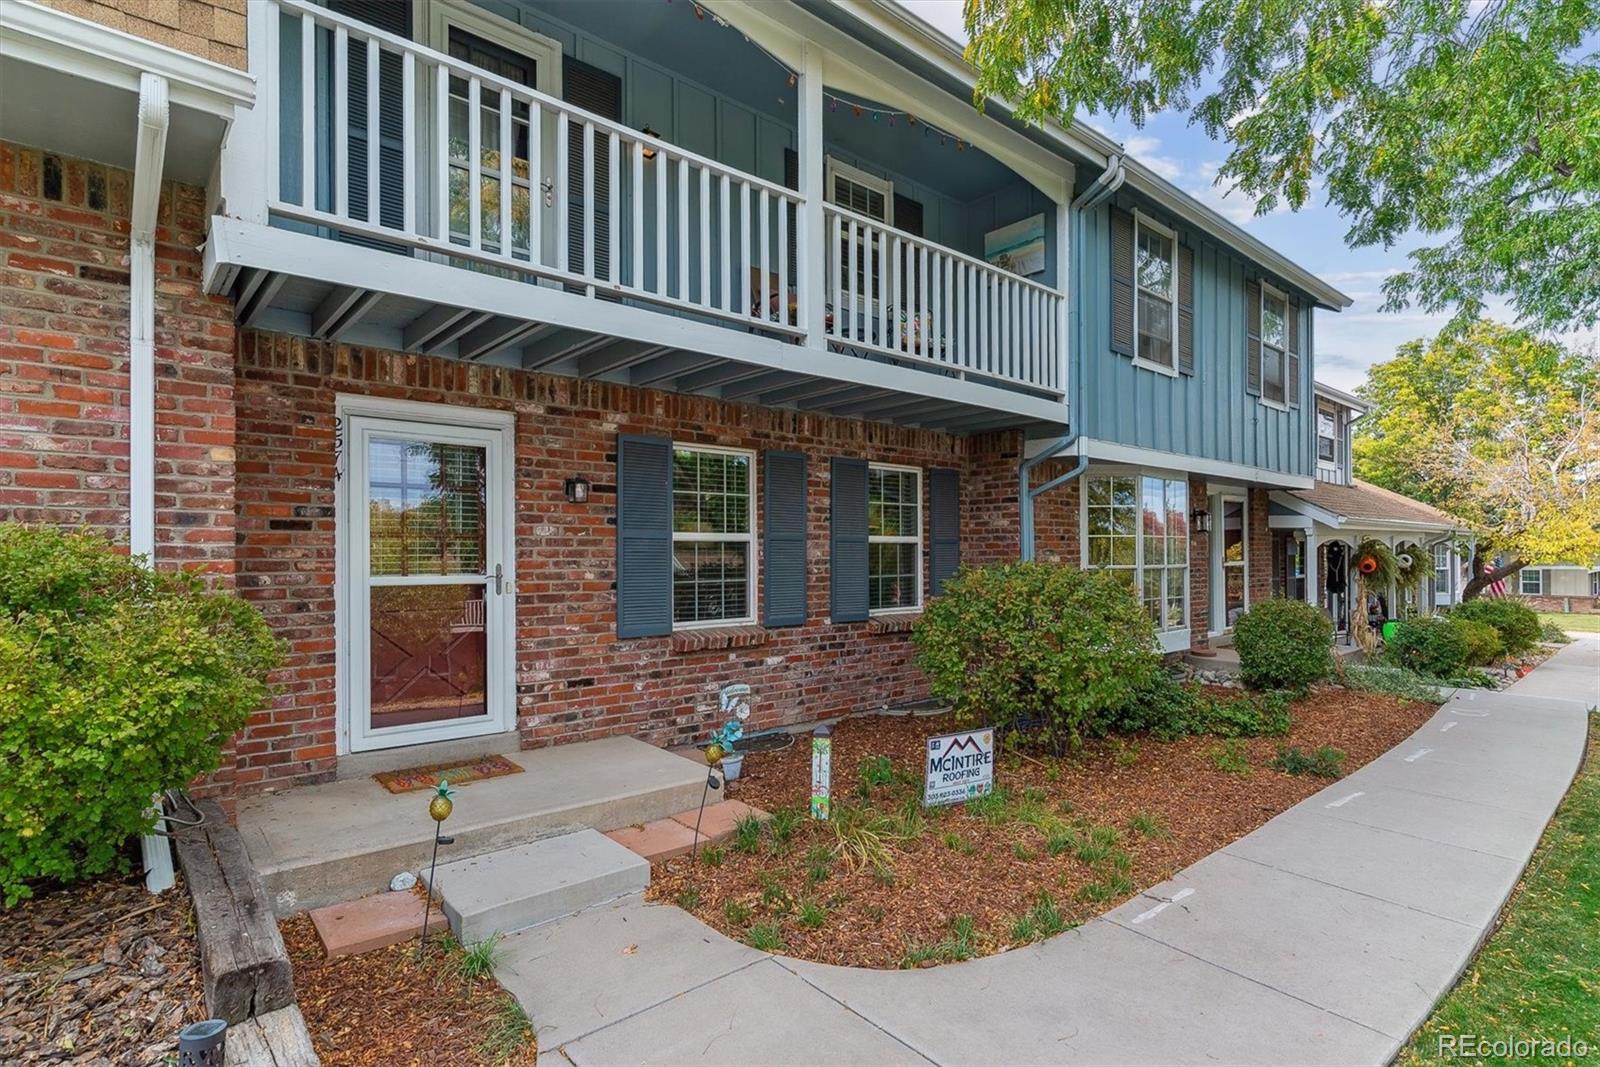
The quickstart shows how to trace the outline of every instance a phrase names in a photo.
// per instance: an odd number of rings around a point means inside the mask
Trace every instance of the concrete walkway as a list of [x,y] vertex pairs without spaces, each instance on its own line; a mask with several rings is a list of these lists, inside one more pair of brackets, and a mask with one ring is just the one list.
[[962,964],[894,972],[831,967],[763,954],[725,938],[680,910],[634,900],[513,935],[497,974],[536,1020],[545,1061],[596,1064],[1386,1063],[1451,985],[1488,931],[1581,761],[1590,706],[1600,701],[1600,638],[1573,644],[1505,692],[1459,694],[1401,746],[1112,912],[1042,944]]

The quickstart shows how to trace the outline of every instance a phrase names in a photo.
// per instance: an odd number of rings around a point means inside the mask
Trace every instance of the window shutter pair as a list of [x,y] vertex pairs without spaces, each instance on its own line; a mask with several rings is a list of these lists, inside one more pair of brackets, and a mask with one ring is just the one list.
[[1246,390],[1249,395],[1260,396],[1262,391],[1261,309],[1262,293],[1260,282],[1250,278],[1245,285],[1246,321]]
[[[1135,226],[1132,214],[1114,207],[1110,211],[1110,240],[1111,351],[1132,358],[1135,353]],[[1175,344],[1177,370],[1182,374],[1194,375],[1193,249],[1179,243],[1176,247],[1177,316]]]
[[[865,621],[869,616],[868,577],[869,528],[868,523],[867,461],[859,459],[835,457],[831,469],[830,544],[830,620],[835,623]],[[932,596],[942,593],[945,582],[959,568],[959,471],[937,468],[928,472],[930,549],[930,576]]]
[[[623,434],[618,436],[617,635],[622,639],[667,636],[672,631],[672,443],[668,438]],[[763,624],[770,627],[803,625],[806,615],[806,459],[799,453],[768,451],[761,456],[765,480],[762,542]]]

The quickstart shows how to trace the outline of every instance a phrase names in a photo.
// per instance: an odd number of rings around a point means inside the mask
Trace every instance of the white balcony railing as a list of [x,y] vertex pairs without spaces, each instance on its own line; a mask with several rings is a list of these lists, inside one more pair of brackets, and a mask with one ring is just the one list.
[[1062,388],[1060,316],[1062,296],[1056,290],[867,217],[830,204],[824,207],[828,249],[825,292],[831,305],[826,327],[829,337],[844,346],[931,364],[972,377],[986,378],[1048,390]]
[[709,159],[462,61],[301,0],[266,0],[264,67],[258,74],[266,107],[266,195],[271,215],[360,241],[494,273],[534,278],[573,291],[641,302],[805,342],[810,300],[823,301],[825,340],[836,348],[989,382],[1059,395],[1064,381],[1060,292],[832,204],[823,206],[824,292],[809,293],[796,230],[808,216],[806,199],[793,190]]
[[[790,285],[792,212],[803,202],[798,193],[585,111],[546,94],[301,0],[271,0],[268,24],[267,71],[283,71],[282,85],[268,86],[268,207],[276,215],[380,242],[392,243],[749,325],[757,307],[777,306]],[[366,130],[394,131],[396,144],[378,146],[379,165],[372,166]],[[760,328],[776,334],[800,334],[792,311],[785,321],[769,315]],[[298,71],[286,70],[285,47],[299,54]],[[365,71],[364,83],[349,76],[358,63]]]

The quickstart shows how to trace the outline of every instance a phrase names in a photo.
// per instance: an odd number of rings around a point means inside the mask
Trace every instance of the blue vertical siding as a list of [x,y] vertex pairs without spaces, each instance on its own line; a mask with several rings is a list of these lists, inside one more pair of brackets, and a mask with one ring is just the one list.
[[[1194,250],[1194,338],[1195,374],[1175,378],[1140,367],[1110,350],[1110,281],[1109,204],[1084,214],[1078,236],[1083,243],[1080,271],[1073,287],[1076,353],[1073,369],[1082,376],[1084,410],[1072,414],[1079,430],[1094,439],[1242,465],[1280,473],[1309,476],[1314,472],[1312,380],[1314,359],[1309,297],[1270,275],[1266,279],[1300,303],[1301,357],[1300,406],[1286,411],[1264,404],[1245,391],[1245,287],[1247,277],[1260,272],[1197,230],[1148,207],[1144,210],[1177,230],[1180,242]],[[1140,205],[1133,198],[1119,195],[1116,205],[1126,211]]]

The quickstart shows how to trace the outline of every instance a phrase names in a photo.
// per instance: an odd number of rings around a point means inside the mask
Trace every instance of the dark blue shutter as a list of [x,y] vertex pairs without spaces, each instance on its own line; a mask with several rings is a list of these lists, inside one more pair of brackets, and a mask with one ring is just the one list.
[[620,434],[617,453],[618,515],[617,631],[619,639],[669,635],[672,628],[672,546],[671,441],[665,438]]
[[862,621],[869,616],[867,568],[868,548],[867,497],[867,462],[859,459],[833,458],[831,475],[830,538],[830,617],[834,623]]
[[[364,41],[349,41],[348,66],[349,158],[347,172],[350,215],[365,222],[368,210],[368,174],[375,158],[380,171],[379,222],[384,226],[401,230],[404,222],[404,161],[403,157],[404,113],[402,58],[398,52],[381,50],[379,60],[379,130],[367,130],[367,53]],[[403,38],[411,37],[411,5],[380,0],[330,0],[328,8]],[[341,233],[338,240],[410,256],[410,248],[361,235]]]
[[763,542],[763,624],[770,627],[803,625],[806,620],[807,463],[804,454],[782,451],[768,451],[763,454],[764,472]]
[[960,565],[959,472],[952,469],[932,469],[929,478],[931,557],[930,563],[932,595],[941,595],[946,579],[954,575]]

